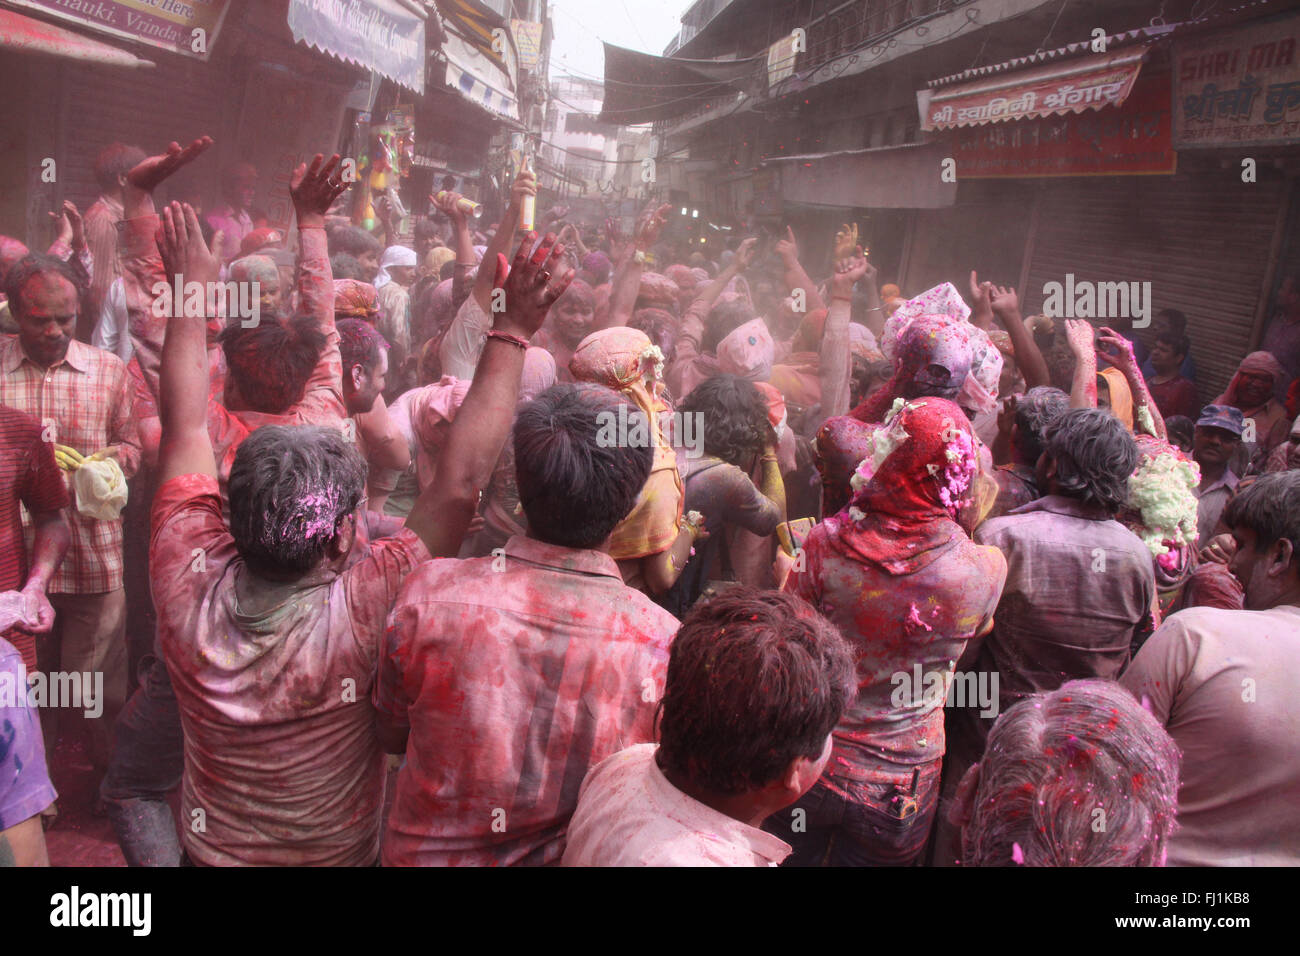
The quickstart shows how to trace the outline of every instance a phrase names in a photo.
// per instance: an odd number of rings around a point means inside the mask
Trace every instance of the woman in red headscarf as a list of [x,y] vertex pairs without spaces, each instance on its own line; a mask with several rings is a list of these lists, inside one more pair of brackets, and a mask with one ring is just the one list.
[[[832,621],[856,650],[859,692],[833,733],[833,755],[817,785],[794,806],[805,813],[793,817],[789,809],[769,818],[769,827],[794,846],[794,865],[909,865],[921,857],[938,804],[940,767],[945,748],[944,706],[957,662],[970,640],[989,631],[1006,575],[1006,561],[996,548],[976,546],[955,519],[970,497],[978,467],[975,442],[968,420],[956,403],[927,396],[902,405],[873,434],[869,450],[852,479],[853,497],[847,508],[813,528],[804,548],[804,568],[793,572],[785,588],[807,599]],[[804,825],[797,830],[790,822],[801,817]],[[966,706],[984,706],[966,697]]]
[[1247,464],[1254,463],[1260,468],[1273,448],[1286,441],[1290,425],[1290,419],[1280,398],[1286,394],[1290,381],[1285,370],[1272,354],[1266,351],[1258,351],[1249,354],[1243,359],[1225,391],[1214,400],[1214,404],[1229,405],[1240,409],[1244,419],[1253,421],[1255,441],[1251,442],[1242,437],[1242,460],[1234,463],[1233,468],[1240,476]]

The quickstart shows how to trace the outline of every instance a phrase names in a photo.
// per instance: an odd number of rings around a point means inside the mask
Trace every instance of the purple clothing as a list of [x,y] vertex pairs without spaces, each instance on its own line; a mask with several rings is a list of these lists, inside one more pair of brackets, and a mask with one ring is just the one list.
[[[1071,498],[1051,494],[982,525],[975,532],[976,542],[997,547],[1007,559],[1008,572],[992,631],[979,650],[976,671],[999,673],[1000,713],[1027,695],[1056,689],[1067,680],[1089,678],[1116,680],[1128,663],[1134,641],[1149,630],[1155,585],[1151,556],[1141,539],[1097,508]],[[980,720],[970,708],[960,711],[963,725],[976,731],[981,748],[992,719]]]
[[20,654],[13,645],[0,638],[0,831],[10,828],[38,814],[56,800],[57,795],[46,769],[43,740],[40,725],[33,710],[27,706],[27,674]]

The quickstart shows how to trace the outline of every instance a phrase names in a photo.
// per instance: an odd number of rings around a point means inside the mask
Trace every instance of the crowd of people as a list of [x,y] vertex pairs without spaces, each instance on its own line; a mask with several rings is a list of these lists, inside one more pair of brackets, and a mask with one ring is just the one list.
[[[59,804],[48,770],[61,736],[84,735],[102,811],[130,865],[927,865],[936,866],[1300,864],[1300,703],[1287,684],[1300,665],[1300,293],[1288,279],[1263,343],[1213,397],[1198,381],[1185,314],[1165,308],[1149,330],[1022,313],[1016,290],[970,276],[907,294],[866,259],[852,223],[839,228],[825,264],[806,263],[792,228],[771,241],[744,235],[707,253],[673,238],[668,206],[649,206],[629,229],[542,212],[537,233],[519,226],[538,194],[533,172],[519,172],[498,222],[481,231],[452,182],[430,199],[433,213],[362,228],[347,218],[341,158],[318,155],[292,175],[293,231],[272,228],[255,207],[259,171],[240,163],[220,175],[220,206],[163,201],[177,170],[203,167],[209,137],[156,153],[112,143],[95,162],[102,195],[85,216],[65,202],[46,253],[0,236],[0,627],[0,863],[43,864]],[[34,703],[33,687],[53,675],[94,675],[98,713]]]

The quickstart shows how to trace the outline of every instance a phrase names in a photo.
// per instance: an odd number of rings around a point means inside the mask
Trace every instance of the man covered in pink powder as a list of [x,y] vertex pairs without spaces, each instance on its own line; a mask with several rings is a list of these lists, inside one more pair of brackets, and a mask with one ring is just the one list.
[[[676,618],[625,583],[608,549],[615,527],[630,513],[653,466],[652,432],[641,411],[618,393],[597,384],[555,385],[518,411],[513,437],[518,494],[529,532],[512,537],[490,557],[427,563],[409,578],[398,597],[380,659],[375,698],[381,734],[390,753],[405,753],[382,852],[386,865],[544,865],[558,863],[583,779],[592,765],[629,746],[652,741],[655,704],[662,690]],[[628,434],[648,436],[641,442],[600,442],[601,422],[630,421]],[[451,428],[481,428],[466,399]],[[438,462],[439,483],[448,464],[449,446]],[[472,388],[477,390],[485,367],[480,363]]]
[[[199,865],[372,865],[378,858],[385,760],[377,738],[370,692],[386,611],[407,574],[431,557],[456,554],[505,438],[520,379],[524,347],[572,274],[548,286],[554,241],[550,236],[530,260],[531,237],[521,247],[509,276],[500,256],[496,276],[508,304],[485,348],[462,416],[452,428],[437,482],[422,494],[402,531],[373,543],[359,560],[353,553],[363,517],[365,466],[355,447],[333,428],[265,425],[240,444],[229,475],[229,524],[224,517],[208,423],[204,318],[175,314],[168,324],[162,359],[159,488],[153,503],[150,573],[158,614],[159,644],[170,672],[185,731],[182,803],[185,854]],[[220,264],[203,241],[193,209],[174,204],[163,213],[160,240],[168,273],[199,282],[215,282]],[[300,216],[310,228],[346,187],[335,178],[340,159],[319,157],[295,171],[292,188]]]

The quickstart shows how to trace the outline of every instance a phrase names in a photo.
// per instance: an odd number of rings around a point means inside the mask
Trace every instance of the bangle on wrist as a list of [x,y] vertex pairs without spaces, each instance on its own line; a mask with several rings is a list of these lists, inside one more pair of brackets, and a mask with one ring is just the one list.
[[516,346],[525,351],[529,348],[529,344],[527,340],[519,336],[496,329],[489,329],[486,334],[488,339],[497,339],[510,344]]

